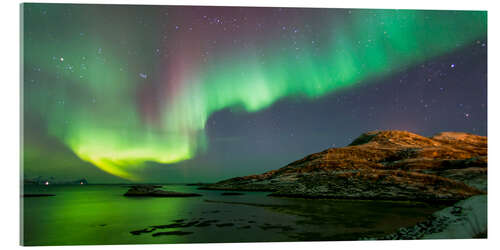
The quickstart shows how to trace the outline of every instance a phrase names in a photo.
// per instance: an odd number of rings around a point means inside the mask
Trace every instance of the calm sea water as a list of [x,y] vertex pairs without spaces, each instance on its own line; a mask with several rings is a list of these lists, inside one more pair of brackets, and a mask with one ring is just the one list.
[[[322,240],[354,240],[363,237],[375,237],[390,233],[401,227],[415,224],[442,207],[420,203],[334,200],[320,200],[268,197],[266,192],[245,192],[240,196],[223,196],[221,191],[197,190],[196,186],[174,185],[164,185],[163,190],[200,193],[202,197],[168,198],[130,197],[123,196],[128,188],[122,185],[90,185],[60,186],[26,186],[23,193],[49,193],[57,195],[52,197],[30,197],[22,198],[22,229],[21,237],[24,245],[68,245],[113,244],[180,243],[233,242],[313,241]],[[130,232],[144,229],[153,231],[135,235]]]

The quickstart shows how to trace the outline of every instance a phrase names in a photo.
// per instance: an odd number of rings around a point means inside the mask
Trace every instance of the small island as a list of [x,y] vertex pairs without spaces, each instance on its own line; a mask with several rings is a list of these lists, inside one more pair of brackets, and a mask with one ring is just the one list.
[[168,191],[157,189],[161,187],[162,186],[152,185],[135,185],[130,187],[128,191],[124,194],[124,196],[133,197],[190,197],[201,196],[200,194],[194,193],[187,193]]

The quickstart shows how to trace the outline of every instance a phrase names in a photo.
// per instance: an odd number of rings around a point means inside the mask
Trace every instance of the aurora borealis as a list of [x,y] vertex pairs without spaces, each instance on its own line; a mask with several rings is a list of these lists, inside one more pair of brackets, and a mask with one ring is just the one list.
[[24,172],[26,176],[49,175],[68,177],[89,176],[97,181],[111,181],[114,176],[131,181],[187,181],[210,180],[273,169],[311,153],[333,146],[343,146],[359,134],[374,129],[400,129],[429,134],[448,130],[457,130],[480,134],[486,134],[486,12],[468,11],[439,11],[213,7],[23,4],[23,74]]

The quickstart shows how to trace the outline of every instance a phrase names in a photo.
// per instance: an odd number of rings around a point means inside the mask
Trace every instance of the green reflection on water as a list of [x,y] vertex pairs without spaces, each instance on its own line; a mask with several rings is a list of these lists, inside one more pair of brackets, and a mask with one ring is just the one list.
[[[423,220],[429,215],[440,208],[420,203],[295,199],[272,197],[266,197],[267,193],[247,192],[240,196],[221,196],[222,191],[196,190],[196,187],[178,185],[164,186],[166,190],[201,193],[202,197],[178,198],[131,198],[122,196],[128,187],[117,185],[86,185],[84,186],[70,186],[26,187],[25,193],[51,193],[57,195],[52,197],[23,198],[24,204],[24,245],[77,245],[102,244],[188,243],[219,242],[253,242],[327,240],[354,240],[364,236],[385,235],[401,227],[409,226]],[[191,226],[185,227],[156,229],[152,232],[133,236],[130,232],[149,228],[153,226],[173,224],[176,219],[186,222],[216,221],[202,227]],[[191,234],[151,236],[156,233],[173,231],[192,232]]]

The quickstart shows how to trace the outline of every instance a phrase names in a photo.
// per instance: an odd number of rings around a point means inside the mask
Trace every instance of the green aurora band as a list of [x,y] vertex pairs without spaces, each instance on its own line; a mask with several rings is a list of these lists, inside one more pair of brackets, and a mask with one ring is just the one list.
[[[334,25],[335,29],[323,31],[320,49],[304,36],[298,44],[309,44],[292,53],[281,49],[291,43],[286,39],[269,39],[264,46],[256,43],[245,50],[228,49],[213,56],[216,63],[200,64],[189,52],[189,46],[180,51],[178,64],[179,72],[174,81],[164,82],[165,78],[156,79],[156,85],[169,85],[175,92],[166,93],[160,108],[159,122],[145,122],[135,100],[139,82],[131,74],[140,65],[153,68],[163,64],[155,60],[133,63],[123,58],[114,46],[102,47],[105,38],[99,39],[67,35],[63,40],[52,39],[46,30],[30,28],[35,27],[55,25],[54,21],[29,18],[25,11],[24,52],[25,72],[43,64],[45,79],[36,85],[29,85],[29,79],[24,78],[24,114],[43,118],[48,134],[57,138],[66,145],[80,158],[113,175],[133,181],[141,181],[141,171],[147,161],[168,164],[190,159],[209,145],[204,130],[207,119],[215,112],[228,108],[235,108],[244,112],[255,112],[266,108],[282,98],[301,98],[314,99],[344,88],[355,86],[370,78],[396,73],[410,66],[458,49],[486,36],[487,12],[386,10],[350,10],[342,22]],[[81,17],[74,25],[98,25],[98,22]],[[29,157],[37,150],[27,147],[24,157]],[[150,39],[152,43],[158,43],[158,39]],[[52,91],[40,91],[47,87]],[[309,9],[312,15],[317,10]]]

